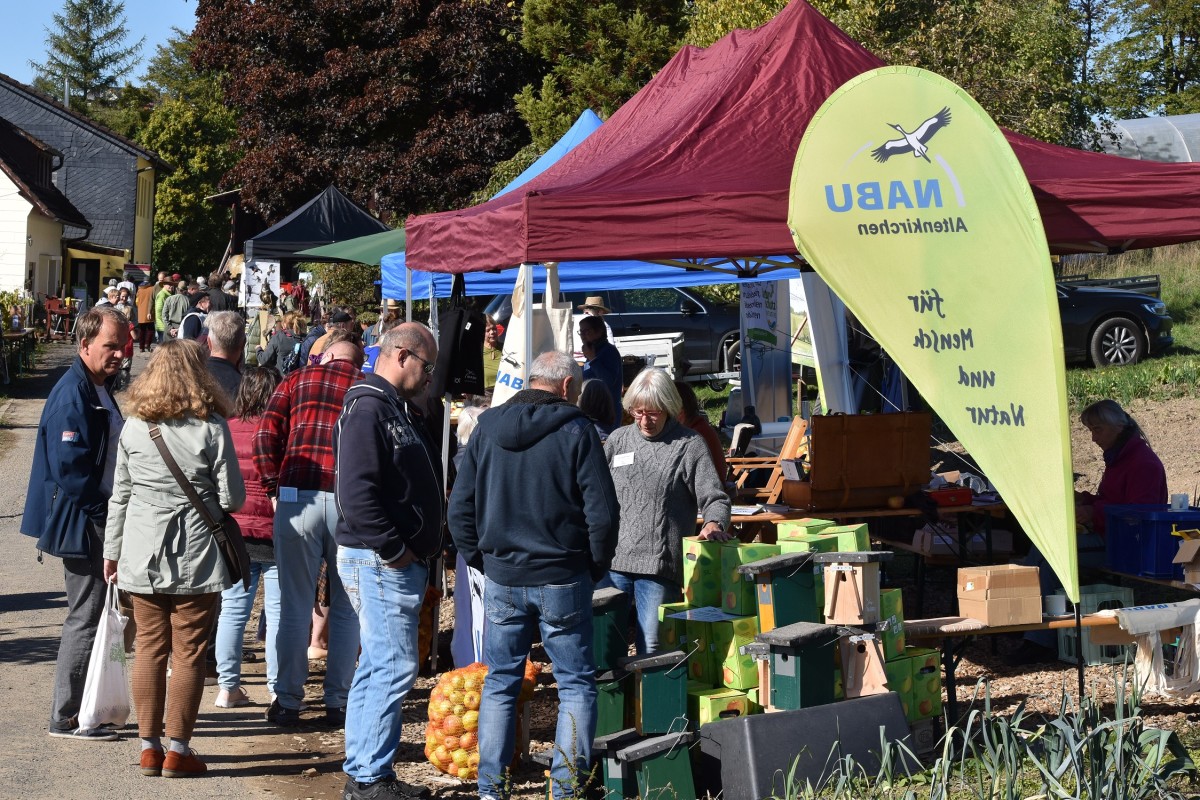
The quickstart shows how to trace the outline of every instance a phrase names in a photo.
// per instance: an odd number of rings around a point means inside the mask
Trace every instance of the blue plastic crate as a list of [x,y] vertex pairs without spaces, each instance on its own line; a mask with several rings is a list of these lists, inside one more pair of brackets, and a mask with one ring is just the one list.
[[1167,504],[1111,505],[1106,508],[1106,542],[1108,567],[1115,571],[1148,577],[1182,580],[1182,566],[1173,564],[1181,539],[1172,535],[1173,526],[1179,530],[1200,528],[1200,509],[1194,508],[1172,512]]

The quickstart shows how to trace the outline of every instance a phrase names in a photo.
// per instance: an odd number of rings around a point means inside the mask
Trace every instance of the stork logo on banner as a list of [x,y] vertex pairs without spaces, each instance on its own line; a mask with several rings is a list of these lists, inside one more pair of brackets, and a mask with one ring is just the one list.
[[[855,212],[855,223],[861,235],[894,234],[961,233],[967,230],[966,220],[959,216],[943,216],[947,207],[966,208],[967,204],[962,186],[948,158],[941,151],[955,151],[954,139],[943,139],[932,155],[929,144],[937,132],[950,125],[952,115],[949,106],[943,106],[941,110],[924,120],[910,132],[900,123],[891,122],[883,123],[902,135],[877,146],[871,140],[859,146],[844,163],[845,168],[869,179],[837,184],[825,184],[826,208],[835,213]],[[877,180],[867,176],[877,175],[882,164],[888,164],[887,171],[892,175],[907,173],[907,179]],[[914,161],[923,160],[935,168],[934,174]],[[942,216],[927,218],[922,212],[942,212]],[[886,212],[902,212],[909,215],[897,219]],[[890,158],[911,155],[911,159],[897,159],[889,164]],[[887,215],[882,218],[877,215],[878,211]]]
[[892,156],[910,153],[917,158],[922,158],[927,162],[932,163],[927,154],[928,150],[927,143],[940,129],[950,124],[951,114],[947,106],[935,115],[927,119],[911,132],[906,132],[901,125],[894,123],[886,124],[900,133],[902,138],[889,140],[879,147],[872,151],[872,156],[877,162],[884,163]]

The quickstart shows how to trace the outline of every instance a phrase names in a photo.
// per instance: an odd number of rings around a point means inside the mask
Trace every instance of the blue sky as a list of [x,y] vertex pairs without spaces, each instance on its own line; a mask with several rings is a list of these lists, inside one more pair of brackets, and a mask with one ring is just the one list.
[[[63,0],[0,0],[0,72],[28,84],[35,78],[29,60],[44,61],[46,53],[46,28],[53,26],[53,14],[62,12]],[[146,37],[141,53],[142,60],[130,77],[136,84],[157,46],[166,42],[174,26],[190,32],[194,26],[197,0],[124,0],[126,20],[131,42]]]

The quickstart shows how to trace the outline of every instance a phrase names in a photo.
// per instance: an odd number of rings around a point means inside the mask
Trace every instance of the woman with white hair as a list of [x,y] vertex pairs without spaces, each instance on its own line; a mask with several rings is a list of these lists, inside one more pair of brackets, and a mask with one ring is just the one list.
[[611,585],[630,595],[636,608],[636,645],[639,655],[657,650],[658,606],[680,599],[682,583],[682,539],[695,533],[697,515],[702,517],[701,539],[727,540],[731,505],[702,438],[677,420],[683,402],[670,377],[663,369],[650,367],[637,374],[627,390],[622,403],[635,422],[618,429],[606,440],[605,450],[620,505],[620,524],[616,554],[604,585]]

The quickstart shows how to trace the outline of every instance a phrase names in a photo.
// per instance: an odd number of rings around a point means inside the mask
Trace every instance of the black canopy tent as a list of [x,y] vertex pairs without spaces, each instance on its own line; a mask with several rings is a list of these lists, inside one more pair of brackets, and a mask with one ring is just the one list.
[[276,224],[245,242],[245,260],[276,260],[282,262],[311,261],[337,261],[338,259],[297,255],[300,251],[354,238],[391,230],[367,211],[350,200],[335,187],[331,186]]

